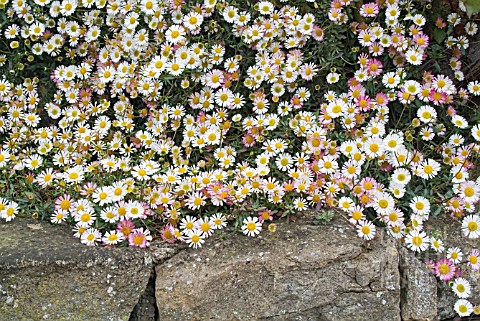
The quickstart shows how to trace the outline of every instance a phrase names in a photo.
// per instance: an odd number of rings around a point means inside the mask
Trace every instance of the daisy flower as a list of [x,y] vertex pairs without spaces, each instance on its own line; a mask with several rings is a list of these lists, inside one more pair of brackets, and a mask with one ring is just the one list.
[[479,142],[480,142],[480,124],[476,124],[478,125],[473,126],[471,130],[471,131],[473,138]]
[[125,238],[122,232],[116,231],[117,230],[113,230],[111,231],[107,231],[102,238],[102,242],[107,245],[116,245],[117,243],[122,242]]
[[203,236],[208,237],[212,235],[214,231],[214,228],[210,218],[206,217],[202,218],[200,218],[200,219],[196,221],[196,226],[198,231],[202,233]]
[[382,78],[382,82],[384,86],[390,89],[396,88],[399,84],[400,82],[400,78],[398,74],[394,72],[387,72]]
[[[56,176],[55,172],[54,174],[52,168],[45,169],[42,173],[35,178],[35,182],[43,188],[45,188],[49,186],[53,183]],[[1,168],[1,163],[0,166]]]
[[473,270],[480,270],[480,252],[478,249],[474,248],[468,256],[467,258],[468,266]]
[[475,239],[480,237],[480,216],[478,215],[471,215],[464,217],[462,221],[462,229],[463,235],[469,238]]
[[205,241],[205,237],[202,231],[195,229],[189,231],[185,239],[186,243],[190,246],[188,247],[192,247],[195,249],[202,246],[202,245]]
[[98,241],[99,243],[101,240],[102,235],[100,231],[94,228],[88,228],[86,231],[81,234],[81,242],[86,245],[89,246],[96,246]]
[[138,219],[138,218],[142,219],[146,218],[145,209],[141,202],[135,201],[130,200],[125,206],[126,208],[126,213],[125,217],[131,219]]
[[69,169],[64,173],[63,178],[69,183],[78,183],[82,181],[84,177],[84,173],[85,169],[81,165],[77,165]]
[[432,237],[431,240],[431,248],[436,252],[441,253],[443,252],[445,248],[442,240],[435,238]]
[[61,3],[60,12],[65,16],[70,16],[75,10],[78,4],[79,3],[75,0],[65,0]]
[[385,150],[384,143],[382,139],[378,137],[369,137],[363,144],[363,150],[367,156],[371,158],[375,158],[383,154]]
[[202,24],[203,20],[203,16],[200,14],[196,12],[193,11],[184,16],[183,21],[184,26],[188,29],[190,30],[194,30],[200,26]]
[[440,278],[440,280],[448,281],[452,279],[453,278],[455,274],[456,268],[454,264],[454,261],[448,258],[443,258],[436,262],[434,266],[434,271],[436,275],[436,276]]
[[133,229],[131,233],[128,236],[129,246],[133,246],[143,248],[145,248],[149,246],[152,239],[152,235],[151,237],[150,232],[148,229],[140,228],[136,228],[138,229]]
[[1,204],[3,209],[1,210],[0,211],[0,218],[4,219],[8,222],[14,219],[18,213],[18,205],[17,203],[13,201],[9,201],[8,203],[6,202]]
[[183,234],[187,234],[193,230],[195,229],[197,218],[188,215],[180,221],[180,229],[181,229]]
[[456,247],[454,247],[448,249],[446,254],[447,258],[452,260],[453,262],[453,263],[457,264],[461,262],[463,257],[463,254],[460,248]]
[[298,197],[293,200],[293,206],[296,210],[301,211],[308,209],[308,205],[306,200],[305,199],[301,197]]
[[358,223],[357,228],[357,232],[358,236],[366,240],[370,240],[374,238],[375,237],[376,229],[372,222],[365,220],[363,220]]
[[423,216],[427,216],[430,212],[430,204],[429,200],[424,197],[420,196],[416,196],[410,201],[409,205],[413,212],[418,215]]
[[480,94],[480,81],[476,80],[475,81],[469,82],[467,88],[469,92],[475,96],[479,96]]
[[417,116],[422,122],[427,123],[435,121],[437,117],[437,113],[435,109],[433,107],[426,105],[422,105],[417,111]]
[[467,300],[463,299],[461,299],[457,301],[454,306],[454,309],[460,317],[469,316],[473,313],[474,309],[472,304]]
[[255,236],[259,234],[262,229],[262,225],[263,224],[258,221],[258,217],[248,217],[243,220],[243,224],[241,228],[244,234],[250,236]]
[[50,220],[53,223],[57,224],[61,223],[67,218],[71,215],[68,213],[70,212],[59,209],[60,210],[57,210],[51,215]]
[[119,215],[115,209],[115,207],[109,206],[101,211],[101,215],[100,216],[103,221],[110,223],[116,223],[119,219],[120,218]]
[[419,252],[425,251],[429,246],[429,241],[430,241],[428,237],[424,231],[413,230],[408,234],[407,234],[405,238],[405,242],[408,248],[412,250],[412,251]]
[[459,196],[467,202],[476,203],[480,198],[480,185],[473,181],[466,181],[461,183],[460,183],[456,189]]
[[186,202],[186,206],[191,209],[194,210],[198,209],[206,204],[205,200],[205,196],[199,192],[194,192],[190,194],[189,194]]
[[471,294],[471,287],[469,282],[465,279],[461,277],[458,278],[453,281],[452,289],[453,291],[459,298],[464,299],[468,298]]
[[458,115],[453,115],[452,118],[452,123],[457,127],[461,129],[467,128],[468,127],[468,123],[466,119],[462,116]]
[[394,208],[395,203],[394,199],[390,194],[383,192],[376,192],[374,195],[373,205],[372,205],[377,213],[382,214],[387,214],[393,210]]
[[391,176],[392,177],[392,181],[398,184],[404,185],[408,184],[411,179],[411,175],[408,169],[402,168],[397,168],[399,169],[395,169]]
[[110,186],[105,186],[97,189],[95,191],[92,196],[94,202],[99,204],[101,206],[108,204],[113,202],[112,194],[113,190]]
[[185,32],[184,27],[177,25],[173,24],[175,25],[170,26],[165,33],[166,40],[171,43],[176,44],[180,42],[185,40]]
[[211,218],[212,225],[214,229],[223,229],[227,225],[225,216],[221,213],[215,213]]
[[432,159],[426,159],[418,166],[415,172],[416,174],[417,175],[424,179],[429,179],[436,176],[440,170],[440,164],[434,160]]

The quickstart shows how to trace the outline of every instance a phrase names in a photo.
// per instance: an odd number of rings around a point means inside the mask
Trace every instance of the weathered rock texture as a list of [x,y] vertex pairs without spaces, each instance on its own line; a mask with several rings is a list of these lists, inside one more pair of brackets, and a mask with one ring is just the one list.
[[361,242],[348,224],[337,220],[327,226],[318,226],[295,224],[279,224],[277,233],[270,235],[266,232],[255,238],[248,238],[239,234],[230,234],[222,240],[218,238],[199,251],[183,251],[168,261],[156,267],[156,297],[160,320],[363,320],[400,320],[400,277],[398,267],[398,253],[394,243],[381,232],[373,242]]
[[[129,248],[111,249],[85,246],[72,236],[70,229],[32,220],[18,219],[0,226],[0,321],[78,320],[99,321],[228,320],[312,320],[339,321],[372,320],[435,321],[454,316],[452,309],[455,299],[445,282],[438,282],[424,264],[409,251],[401,247],[380,229],[375,239],[367,242],[357,238],[353,229],[349,224],[338,218],[324,226],[279,223],[277,233],[262,232],[259,237],[253,238],[230,232],[214,236],[201,250],[186,249],[186,244],[168,245],[156,240],[148,250]],[[433,229],[453,246],[465,244],[459,226],[446,228],[444,223],[431,219],[426,229]],[[479,292],[480,274],[469,271],[463,275],[470,280],[475,294]],[[470,300],[476,305],[480,297],[476,296]],[[472,240],[470,246],[478,246],[478,240]]]
[[399,247],[400,261],[399,267],[401,275],[401,315],[403,321],[426,321],[437,320],[437,300],[436,296],[437,288],[437,281],[433,274],[426,268],[425,264],[416,259],[410,251],[402,247]]
[[86,247],[74,238],[70,230],[33,220],[17,219],[9,223],[0,225],[0,321],[78,320],[93,321],[128,320],[133,309],[144,291],[151,274],[153,262],[146,251],[132,248],[116,249]]

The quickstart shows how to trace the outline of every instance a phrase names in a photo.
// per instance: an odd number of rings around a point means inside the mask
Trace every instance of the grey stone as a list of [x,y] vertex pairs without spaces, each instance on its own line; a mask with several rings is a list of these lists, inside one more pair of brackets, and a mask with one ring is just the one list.
[[156,266],[156,295],[159,320],[339,320],[377,320],[400,321],[400,277],[398,269],[398,253],[393,241],[380,230],[374,241],[364,242],[357,238],[353,229],[349,224],[337,218],[326,226],[305,225],[300,223],[290,224],[278,224],[277,232],[272,234],[265,231],[259,237],[253,238],[236,233],[227,233],[220,239],[217,235],[199,250],[189,249]]
[[128,320],[133,309],[145,289],[153,268],[153,260],[147,251],[134,248],[119,248],[87,247],[74,238],[69,228],[36,221],[17,218],[11,222],[0,225],[0,321],[76,320],[95,321],[107,321]]
[[129,321],[156,321],[156,311],[155,288],[155,278],[153,270],[149,280],[149,281],[144,292],[141,296],[138,302],[131,313]]
[[400,261],[399,267],[401,276],[401,315],[403,321],[431,321],[437,319],[437,284],[436,279],[430,270],[425,265],[416,258],[412,252],[403,247],[399,247]]

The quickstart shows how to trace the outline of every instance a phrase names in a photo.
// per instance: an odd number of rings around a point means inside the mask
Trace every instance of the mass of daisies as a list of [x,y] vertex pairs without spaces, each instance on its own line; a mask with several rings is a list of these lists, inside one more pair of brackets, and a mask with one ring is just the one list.
[[208,238],[226,228],[256,237],[264,228],[274,233],[278,219],[332,208],[351,223],[361,239],[372,240],[380,226],[414,252],[436,252],[439,258],[426,264],[439,279],[447,282],[458,299],[453,309],[462,317],[480,313],[480,307],[469,302],[477,295],[461,271],[480,270],[480,250],[472,247],[453,247],[438,233],[424,228],[430,216],[438,217],[459,228],[466,240],[480,238],[480,217],[475,208],[480,199],[479,157],[480,153],[480,81],[468,77],[468,50],[478,31],[477,20],[464,2],[452,1],[447,5],[401,0],[372,1],[328,0],[263,1],[207,0],[0,0],[0,217],[5,224],[18,216],[33,216],[71,227],[75,237],[88,246],[133,246],[146,248],[155,236],[169,243],[185,242],[191,247],[200,248]]

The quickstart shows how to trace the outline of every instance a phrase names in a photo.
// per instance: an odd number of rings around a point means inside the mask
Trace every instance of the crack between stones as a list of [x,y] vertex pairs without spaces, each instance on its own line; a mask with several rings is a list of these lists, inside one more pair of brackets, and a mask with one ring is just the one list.
[[[189,247],[185,247],[177,246],[178,247],[173,247],[173,251],[167,255],[161,258],[157,258],[152,254],[148,254],[150,257],[152,266],[148,282],[143,292],[140,296],[138,301],[134,307],[128,321],[155,321],[159,320],[159,312],[158,307],[156,303],[156,293],[155,289],[156,279],[156,267],[168,261],[177,255],[182,251]],[[146,310],[153,311],[153,315],[149,314],[152,318],[145,319],[146,316],[144,314]]]

